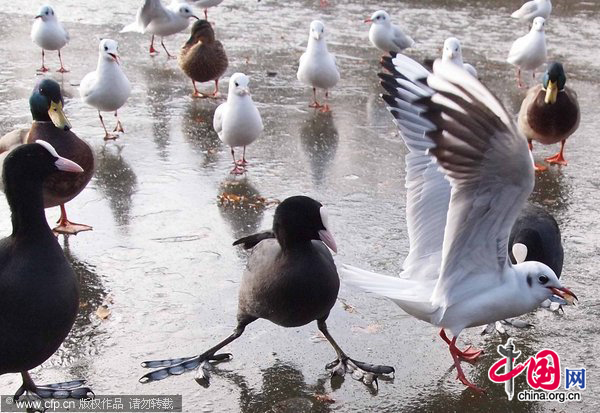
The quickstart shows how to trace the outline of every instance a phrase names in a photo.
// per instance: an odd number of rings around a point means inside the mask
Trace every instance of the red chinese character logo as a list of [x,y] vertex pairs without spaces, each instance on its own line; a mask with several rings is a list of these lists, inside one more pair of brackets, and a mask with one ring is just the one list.
[[548,391],[555,391],[560,385],[561,379],[560,360],[557,353],[548,349],[544,349],[528,359],[524,363],[514,364],[521,352],[514,353],[514,346],[508,342],[506,347],[499,346],[499,354],[506,356],[493,364],[489,370],[488,375],[491,381],[498,383],[509,382],[510,384],[506,390],[510,400],[514,391],[513,384],[514,378],[523,372],[527,367],[527,381],[530,387],[534,389],[542,389]]
[[544,390],[552,391],[557,389],[560,385],[561,379],[560,361],[557,353],[551,350],[546,349],[537,353],[535,357],[530,357],[525,364],[528,364],[527,382],[532,388],[536,389],[540,388]]

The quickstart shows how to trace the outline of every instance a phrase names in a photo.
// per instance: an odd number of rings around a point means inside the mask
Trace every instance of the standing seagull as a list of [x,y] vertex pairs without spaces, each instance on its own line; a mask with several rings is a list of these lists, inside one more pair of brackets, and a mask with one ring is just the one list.
[[163,41],[163,37],[173,35],[186,29],[189,24],[189,18],[199,19],[193,12],[189,5],[174,0],[168,7],[164,7],[160,0],[145,0],[143,6],[138,9],[135,22],[124,27],[120,33],[128,32],[151,33],[152,37],[149,51],[151,55],[159,52],[154,49],[154,39],[155,35],[161,37],[161,44],[166,53],[169,58],[174,58],[168,51],[165,46]]
[[522,5],[519,9],[511,14],[511,17],[524,21],[532,22],[536,17],[542,17],[547,20],[551,13],[552,9],[552,5],[551,0],[531,0]]
[[205,17],[205,20],[208,20],[207,13],[208,8],[217,6],[223,2],[223,0],[188,0],[188,2],[190,2],[198,6],[203,8]]
[[272,229],[237,240],[233,245],[242,245],[244,249],[252,249],[240,287],[237,320],[237,327],[229,337],[198,356],[177,359],[143,362],[142,366],[148,368],[163,367],[147,374],[139,380],[144,383],[161,380],[171,375],[176,375],[199,367],[196,380],[208,385],[209,376],[205,366],[211,361],[223,361],[231,358],[231,354],[215,354],[222,348],[241,336],[246,326],[258,319],[265,319],[283,327],[300,327],[317,320],[318,328],[335,350],[338,359],[327,365],[334,375],[344,376],[346,372],[352,373],[352,377],[368,385],[377,384],[377,375],[394,373],[394,367],[373,365],[350,359],[338,345],[328,331],[326,321],[336,301],[340,283],[335,263],[328,246],[332,251],[337,252],[336,243],[328,227],[327,211],[323,205],[311,198],[303,196],[296,196],[285,199],[276,209]]
[[[407,178],[407,224],[411,248],[403,266],[402,278],[377,274],[348,266],[341,272],[350,283],[369,291],[389,297],[409,314],[441,328],[440,336],[447,343],[461,382],[476,391],[483,391],[467,379],[461,367],[460,360],[475,361],[482,352],[471,348],[462,351],[457,348],[456,341],[462,330],[530,312],[555,294],[571,303],[575,295],[562,286],[552,269],[542,263],[531,261],[513,265],[509,261],[508,242],[510,231],[534,184],[533,162],[527,150],[527,143],[498,99],[476,79],[456,65],[435,61],[432,74],[408,57],[399,54],[393,59],[385,58],[384,65],[393,75],[382,74],[382,84],[388,93],[384,98],[395,118],[409,152],[406,158]],[[453,337],[451,341],[444,330],[449,329]]]
[[118,118],[117,110],[124,105],[130,94],[131,90],[130,83],[126,76],[123,72],[119,63],[118,49],[118,45],[116,41],[109,39],[102,39],[99,45],[99,54],[98,63],[96,71],[90,72],[82,79],[79,90],[82,100],[87,104],[96,108],[101,122],[105,132],[105,140],[118,138],[117,134],[110,134],[107,130],[101,115],[101,111],[114,111],[114,114],[117,119],[117,123],[113,132],[124,132],[120,121]]
[[[243,73],[234,73],[230,80],[227,101],[218,106],[214,114],[213,123],[214,128],[222,142],[230,147],[234,165],[231,173],[236,175],[244,173],[246,164],[245,154],[246,146],[252,143],[259,137],[263,130],[263,124],[260,114],[251,97],[248,86],[249,82],[249,78]],[[236,160],[234,150],[235,147],[243,147],[243,155],[241,160]]]
[[58,72],[64,73],[68,71],[63,64],[60,50],[69,42],[70,38],[68,32],[58,20],[53,9],[48,5],[43,5],[36,16],[31,32],[32,41],[42,48],[42,67],[37,71],[45,72],[49,70],[45,65],[44,60],[45,54],[45,50],[57,50],[59,59],[61,66]]
[[394,52],[398,53],[403,51],[403,50],[414,46],[415,42],[411,37],[403,33],[401,29],[392,23],[389,15],[386,11],[381,10],[374,12],[370,18],[364,20],[365,23],[372,23],[369,32],[369,39],[374,46],[385,53]]
[[22,384],[13,397],[18,400],[23,394],[30,393],[42,398],[55,397],[60,398],[73,397],[82,398],[94,393],[87,387],[81,387],[85,382],[81,380],[36,386],[28,372],[42,364],[56,352],[73,326],[79,307],[79,293],[78,280],[62,249],[48,225],[44,212],[43,184],[47,178],[59,171],[70,174],[84,172],[79,165],[59,155],[49,143],[40,140],[35,143],[21,145],[8,155],[3,165],[2,175],[6,196],[12,215],[12,234],[0,240],[0,332],[0,351],[1,357],[0,374],[19,373],[22,377]]
[[[297,73],[297,77],[299,81],[312,87],[314,101],[308,107],[316,108],[320,108],[322,112],[329,112],[330,108],[327,102],[329,89],[333,88],[337,84],[340,79],[340,74],[337,67],[335,58],[332,54],[328,52],[324,30],[325,28],[323,23],[315,20],[311,22],[307,47],[306,52],[301,56]],[[325,103],[322,105],[317,102],[316,93],[317,88],[325,90]]]
[[450,62],[462,67],[469,73],[476,78],[478,77],[476,69],[470,64],[463,62],[462,52],[460,43],[458,39],[453,37],[449,37],[444,43],[443,53],[442,57],[442,61],[446,62]]
[[521,76],[521,70],[529,70],[533,71],[533,76],[535,79],[535,70],[540,66],[546,62],[547,56],[545,33],[544,28],[546,20],[542,17],[536,17],[533,22],[530,32],[524,36],[517,39],[512,45],[508,55],[507,62],[517,67],[517,81],[519,89],[524,87]]

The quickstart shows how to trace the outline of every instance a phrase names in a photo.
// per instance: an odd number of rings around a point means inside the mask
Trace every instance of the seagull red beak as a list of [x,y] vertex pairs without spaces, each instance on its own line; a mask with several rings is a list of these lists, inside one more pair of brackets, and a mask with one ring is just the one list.
[[200,18],[194,15],[191,15],[193,16],[189,16],[195,18],[196,20],[200,20]]
[[566,287],[558,288],[552,287],[548,287],[552,292],[554,294],[558,296],[568,302],[568,303],[573,304],[573,301],[578,299],[576,295]]
[[33,18],[35,19],[42,18],[42,15],[37,15]]
[[113,60],[119,64],[118,55],[117,55],[113,53],[108,53],[113,59]]
[[372,19],[370,18],[368,18],[364,20],[364,23],[372,23]]

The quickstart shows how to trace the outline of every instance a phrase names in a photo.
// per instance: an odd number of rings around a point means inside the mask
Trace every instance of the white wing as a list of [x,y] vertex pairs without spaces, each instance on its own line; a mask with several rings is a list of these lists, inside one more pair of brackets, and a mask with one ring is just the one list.
[[383,58],[383,65],[392,75],[380,74],[382,85],[389,94],[382,96],[394,118],[403,139],[410,152],[406,155],[406,182],[407,194],[406,215],[410,246],[410,251],[403,265],[406,277],[413,278],[437,279],[439,271],[446,219],[450,197],[450,185],[440,170],[435,159],[427,151],[435,146],[425,133],[436,130],[435,125],[421,116],[424,109],[410,102],[430,95],[432,91],[422,85],[416,85],[396,69],[394,63],[400,63],[411,68],[410,78],[426,78],[430,73],[417,63],[402,55],[397,55],[393,64],[389,57]]
[[394,44],[402,50],[414,46],[414,41],[411,37],[407,35],[397,26],[393,26],[393,36],[392,40]]
[[80,96],[84,101],[91,97],[95,90],[96,81],[97,77],[96,70],[85,75],[83,79],[81,80],[79,88]]
[[466,63],[463,64],[465,70],[469,73],[476,78],[478,78],[478,74],[477,71],[473,65]]
[[223,116],[227,103],[228,102],[225,102],[220,105],[219,105],[215,111],[213,119],[213,127],[216,133],[218,134],[219,138],[221,138],[221,133],[223,128],[222,125],[223,120]]
[[517,60],[522,57],[529,44],[527,34],[515,40],[512,45],[510,49],[509,54],[507,58],[507,61],[512,64]]
[[533,1],[528,1],[528,2],[522,5],[521,8],[511,14],[511,17],[514,18],[520,19],[525,17],[537,11],[537,4]]
[[[440,306],[442,310],[482,289],[492,288],[501,282],[500,275],[505,266],[510,265],[508,258],[508,240],[511,228],[534,185],[533,161],[527,147],[526,139],[519,133],[511,117],[494,95],[477,80],[460,67],[452,64],[444,64],[439,60],[434,63],[434,73],[427,78],[426,84],[436,92],[416,103],[424,108],[426,112],[421,115],[436,125],[436,131],[426,133],[436,145],[429,152],[435,156],[451,184],[452,189],[443,244],[441,273],[431,298],[433,306]],[[397,71],[404,73],[403,66],[397,65]]]
[[154,20],[158,21],[169,20],[170,18],[169,14],[162,4],[160,0],[145,0],[143,5],[138,9],[135,22],[132,23],[124,27],[120,32],[127,32],[134,31],[144,33],[147,26]]

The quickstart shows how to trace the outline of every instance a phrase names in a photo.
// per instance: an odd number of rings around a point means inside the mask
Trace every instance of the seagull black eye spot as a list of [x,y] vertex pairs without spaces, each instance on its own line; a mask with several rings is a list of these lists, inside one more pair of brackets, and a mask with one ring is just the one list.
[[542,275],[538,278],[540,282],[540,283],[544,284],[548,282],[549,280],[549,279],[546,275]]
[[531,275],[527,275],[527,276],[526,280],[529,287],[533,286],[532,285],[532,279]]

